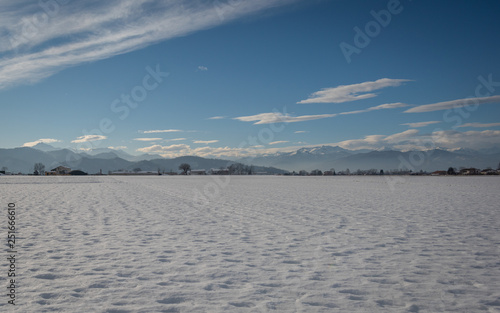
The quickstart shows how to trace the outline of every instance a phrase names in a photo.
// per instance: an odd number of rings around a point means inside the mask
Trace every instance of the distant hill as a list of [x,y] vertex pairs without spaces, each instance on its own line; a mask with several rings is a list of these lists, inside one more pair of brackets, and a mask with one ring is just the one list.
[[[77,153],[67,149],[63,149],[51,151],[42,151],[37,149],[26,147],[21,148],[7,149],[0,149],[0,167],[7,167],[10,172],[32,173],[34,164],[37,163],[43,163],[47,171],[61,165],[92,174],[102,172],[106,174],[108,171],[127,170],[131,171],[138,168],[144,171],[177,171],[180,164],[185,163],[189,163],[192,169],[202,169],[209,170],[213,168],[225,168],[237,162],[227,160],[215,159],[209,159],[193,156],[187,156],[171,159],[159,158],[147,160],[131,161],[118,157],[111,151],[103,152],[94,155],[90,155],[86,153]],[[255,172],[266,172],[272,174],[281,174],[287,171],[271,167],[257,166],[253,168]]]
[[47,170],[63,165],[76,170],[81,170],[91,174],[101,171],[105,173],[118,170],[132,170],[139,168],[144,171],[177,171],[180,164],[189,163],[192,169],[200,169],[225,168],[237,162],[247,165],[254,165],[253,172],[265,172],[275,174],[303,170],[310,171],[317,169],[324,171],[333,168],[337,171],[342,171],[349,168],[351,172],[361,169],[365,170],[370,169],[384,170],[405,169],[416,171],[422,170],[426,171],[445,170],[451,167],[474,167],[483,169],[489,167],[496,168],[500,161],[500,154],[491,148],[486,153],[468,149],[449,151],[437,149],[428,151],[413,151],[405,152],[389,150],[379,151],[351,151],[339,147],[325,146],[298,149],[297,151],[253,158],[246,158],[233,161],[218,159],[210,159],[194,156],[186,156],[170,159],[156,157],[152,155],[132,156],[122,151],[107,149],[97,149],[93,151],[80,153],[67,149],[51,149],[50,145],[38,144],[36,148],[25,147],[10,149],[0,149],[0,167],[7,167],[10,172],[32,173],[34,164],[39,162],[44,164]]

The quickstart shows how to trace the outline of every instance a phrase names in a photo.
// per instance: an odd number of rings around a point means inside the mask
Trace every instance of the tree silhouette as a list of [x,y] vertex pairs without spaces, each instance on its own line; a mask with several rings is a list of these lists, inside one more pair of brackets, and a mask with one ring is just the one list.
[[450,175],[456,175],[456,172],[454,168],[453,167],[449,167],[448,171],[447,169],[447,174]]
[[43,175],[45,171],[45,165],[41,163],[35,163],[34,166],[34,174],[37,175]]
[[180,170],[182,170],[184,175],[187,175],[187,173],[191,168],[191,166],[190,165],[186,163],[182,163],[179,167]]

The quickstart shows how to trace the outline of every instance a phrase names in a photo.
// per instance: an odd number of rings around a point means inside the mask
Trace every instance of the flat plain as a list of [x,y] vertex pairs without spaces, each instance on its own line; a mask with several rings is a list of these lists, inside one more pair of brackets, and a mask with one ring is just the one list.
[[[277,176],[133,177],[99,176],[77,177],[2,177],[0,181],[0,199],[4,212],[10,202],[16,204],[17,247],[16,280],[16,306],[8,304],[6,295],[0,303],[0,311],[25,312],[402,312],[500,312],[500,179],[496,177],[398,177],[398,184],[388,177],[283,177]],[[0,270],[3,285],[7,285],[7,216],[3,214],[2,230],[3,246]]]

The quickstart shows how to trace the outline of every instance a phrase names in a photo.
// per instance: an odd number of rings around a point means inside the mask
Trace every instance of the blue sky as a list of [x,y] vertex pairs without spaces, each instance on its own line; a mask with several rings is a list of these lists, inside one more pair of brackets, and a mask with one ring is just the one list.
[[500,146],[500,44],[498,40],[500,3],[496,1],[364,0],[297,0],[135,1],[5,0],[0,5],[0,105],[2,115],[0,148],[31,146],[40,142],[71,149],[119,148],[131,154],[152,153],[170,157],[185,155],[232,158],[296,150],[307,146],[338,145],[347,149],[482,149]]

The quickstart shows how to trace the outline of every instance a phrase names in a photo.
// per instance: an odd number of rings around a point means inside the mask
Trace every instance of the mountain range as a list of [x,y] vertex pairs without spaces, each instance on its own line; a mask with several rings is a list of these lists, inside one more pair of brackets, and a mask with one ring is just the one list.
[[358,150],[354,151],[335,146],[321,146],[309,148],[302,148],[296,151],[287,153],[279,153],[275,155],[239,160],[244,163],[250,162],[255,165],[268,166],[274,166],[291,171],[305,170],[310,171],[317,169],[324,170],[336,169],[338,171],[349,169],[351,171],[359,169],[382,169],[386,170],[403,169],[415,171],[426,171],[445,170],[451,167],[468,167],[485,168],[489,167],[496,168],[500,161],[500,149],[490,149],[486,151],[466,150],[460,150],[450,151],[439,149],[424,151],[406,151],[384,150],[380,151]]
[[193,156],[185,156],[171,159],[163,158],[158,155],[145,154],[138,156],[133,156],[123,151],[104,148],[83,152],[77,152],[67,149],[59,149],[40,142],[37,146],[6,149],[0,149],[0,167],[7,167],[10,172],[32,173],[34,163],[44,163],[47,171],[61,165],[91,173],[114,171],[119,170],[132,170],[138,168],[144,171],[177,171],[180,164],[185,163],[190,164],[192,169],[199,169],[224,168],[234,163],[239,163],[255,166],[254,171],[271,173],[276,174],[302,170],[311,171],[317,169],[324,171],[333,168],[338,171],[364,169],[390,170],[397,169],[404,169],[416,171],[422,170],[426,171],[445,170],[452,167],[498,168],[500,160],[500,149],[492,149],[480,151],[468,149],[463,149],[452,151],[437,149],[425,151],[402,151],[388,150],[378,151],[360,150],[354,151],[335,146],[322,146],[299,149],[293,152],[233,160],[211,159]]
[[[92,151],[82,152],[77,152],[67,149],[58,149],[44,143],[40,143],[32,147],[24,147],[8,149],[0,149],[0,168],[6,167],[9,172],[18,173],[33,173],[34,163],[40,163],[44,164],[47,171],[61,165],[74,169],[77,169],[92,174],[101,172],[105,174],[109,171],[126,170],[130,171],[139,168],[143,171],[155,171],[159,170],[168,172],[172,171],[177,172],[180,164],[185,163],[190,164],[192,169],[200,169],[225,168],[232,164],[236,161],[217,159],[210,159],[193,156],[186,156],[170,159],[163,158],[157,155],[144,154],[139,156],[132,156],[121,150],[103,149],[97,149]],[[259,166],[255,166],[252,171],[259,172],[264,172],[274,174],[281,174],[286,172],[285,170],[269,167]]]

